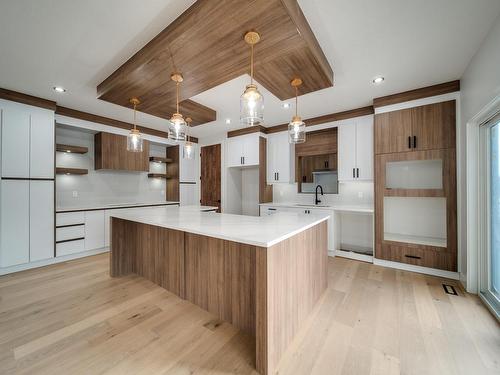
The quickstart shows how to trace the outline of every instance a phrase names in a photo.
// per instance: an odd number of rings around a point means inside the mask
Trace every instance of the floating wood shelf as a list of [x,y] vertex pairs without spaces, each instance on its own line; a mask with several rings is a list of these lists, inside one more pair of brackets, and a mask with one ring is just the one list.
[[56,151],[59,152],[73,153],[80,154],[84,154],[88,152],[88,148],[86,147],[81,146],[77,146],[61,144],[56,144]]
[[156,173],[149,173],[148,176],[148,178],[158,178],[167,179],[171,178],[166,174]]
[[75,168],[71,168],[57,167],[56,170],[56,174],[76,175],[84,175],[88,174],[88,169]]
[[160,157],[153,156],[149,157],[149,159],[150,162],[165,163],[171,163],[173,160],[170,158]]

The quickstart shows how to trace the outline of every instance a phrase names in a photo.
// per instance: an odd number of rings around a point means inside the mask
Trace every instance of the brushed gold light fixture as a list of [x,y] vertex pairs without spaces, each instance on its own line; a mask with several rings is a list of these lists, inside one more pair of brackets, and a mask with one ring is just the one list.
[[263,121],[263,114],[264,102],[262,94],[259,91],[253,80],[254,70],[253,63],[254,65],[254,45],[260,41],[260,35],[254,31],[250,31],[245,34],[244,38],[245,42],[251,46],[251,51],[250,72],[251,80],[250,84],[246,86],[244,93],[240,96],[240,120],[242,124],[249,126],[260,125]]
[[186,141],[183,148],[183,158],[186,159],[193,159],[194,155],[194,146],[190,139],[189,132],[192,120],[190,117],[185,117],[187,118],[185,120],[187,124],[186,129],[187,129],[186,134]]
[[302,120],[300,116],[298,116],[298,87],[303,84],[301,78],[294,78],[291,82],[291,86],[295,88],[295,116],[293,116],[292,121],[288,124],[289,143],[293,144],[304,143],[306,139],[305,124]]
[[140,100],[134,97],[130,99],[130,103],[133,105],[134,113],[134,119],[133,123],[134,127],[130,131],[127,137],[127,151],[134,152],[143,152],[143,139],[139,131],[136,126],[136,107],[140,104]]
[[169,138],[175,141],[184,141],[186,137],[186,123],[182,115],[179,110],[179,94],[180,84],[183,80],[183,77],[181,73],[174,73],[170,76],[172,81],[176,82],[176,111],[170,119],[169,130],[168,134]]

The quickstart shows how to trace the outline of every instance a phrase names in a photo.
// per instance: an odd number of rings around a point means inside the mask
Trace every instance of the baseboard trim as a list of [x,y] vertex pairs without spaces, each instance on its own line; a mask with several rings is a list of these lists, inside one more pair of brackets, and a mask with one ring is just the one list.
[[350,251],[334,250],[336,251],[329,251],[329,255],[332,256],[337,256],[350,259],[366,262],[371,263],[374,261],[373,256],[361,254]]
[[403,263],[395,262],[374,258],[372,262],[376,265],[392,268],[413,272],[436,276],[455,280],[459,280],[459,272],[454,272],[436,269],[425,267],[405,264]]
[[63,262],[71,260],[104,253],[109,251],[109,247],[105,247],[100,249],[90,250],[78,253],[57,257],[39,261],[12,266],[10,267],[0,268],[0,275],[5,275],[26,270],[42,267]]

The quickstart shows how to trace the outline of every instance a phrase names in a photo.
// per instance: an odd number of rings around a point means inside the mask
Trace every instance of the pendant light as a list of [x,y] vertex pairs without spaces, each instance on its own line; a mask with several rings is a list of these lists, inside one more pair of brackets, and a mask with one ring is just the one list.
[[170,119],[169,130],[168,134],[169,138],[175,141],[184,141],[186,138],[186,123],[182,115],[179,111],[179,88],[180,84],[183,80],[183,77],[181,73],[173,73],[171,76],[172,81],[176,82],[176,113],[174,113]]
[[302,80],[300,78],[296,78],[291,81],[291,85],[295,88],[295,106],[296,112],[288,126],[289,143],[292,144],[304,143],[306,139],[305,124],[298,115],[298,87],[302,84]]
[[129,102],[133,105],[134,111],[134,119],[133,123],[134,127],[130,131],[127,137],[127,151],[134,152],[143,152],[143,139],[140,132],[136,127],[136,108],[140,103],[139,98],[132,98]]
[[186,159],[193,159],[194,155],[194,148],[192,142],[190,141],[189,130],[191,125],[192,119],[188,116],[185,121],[186,121],[187,125],[186,137],[186,141],[183,148],[183,158]]
[[254,45],[260,41],[260,35],[256,32],[251,31],[246,33],[244,38],[245,42],[251,46],[251,58],[250,71],[251,81],[249,85],[247,85],[245,90],[240,99],[240,120],[242,124],[249,126],[260,125],[263,121],[263,114],[264,102],[262,94],[258,90],[253,81],[253,67]]

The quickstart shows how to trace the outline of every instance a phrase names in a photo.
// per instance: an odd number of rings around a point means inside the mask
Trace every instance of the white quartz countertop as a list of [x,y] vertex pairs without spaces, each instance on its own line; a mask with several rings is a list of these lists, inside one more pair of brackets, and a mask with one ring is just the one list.
[[99,203],[83,205],[71,206],[61,206],[56,208],[56,213],[69,212],[81,211],[102,210],[116,209],[123,208],[146,207],[155,206],[174,205],[178,205],[180,202],[170,201],[160,201],[156,202],[149,202],[119,203]]
[[228,214],[202,211],[193,207],[178,207],[170,206],[163,209],[147,210],[136,210],[130,212],[111,214],[112,217],[138,222],[191,233],[252,245],[262,247],[269,247],[328,219],[330,215],[318,214],[303,215],[295,213],[280,213],[273,215],[260,217]]
[[370,213],[374,213],[374,207],[369,205],[355,205],[341,204],[321,205],[292,203],[293,202],[277,203],[272,202],[270,203],[263,203],[259,206],[272,207],[288,207],[292,208],[323,209],[337,211],[351,212]]

